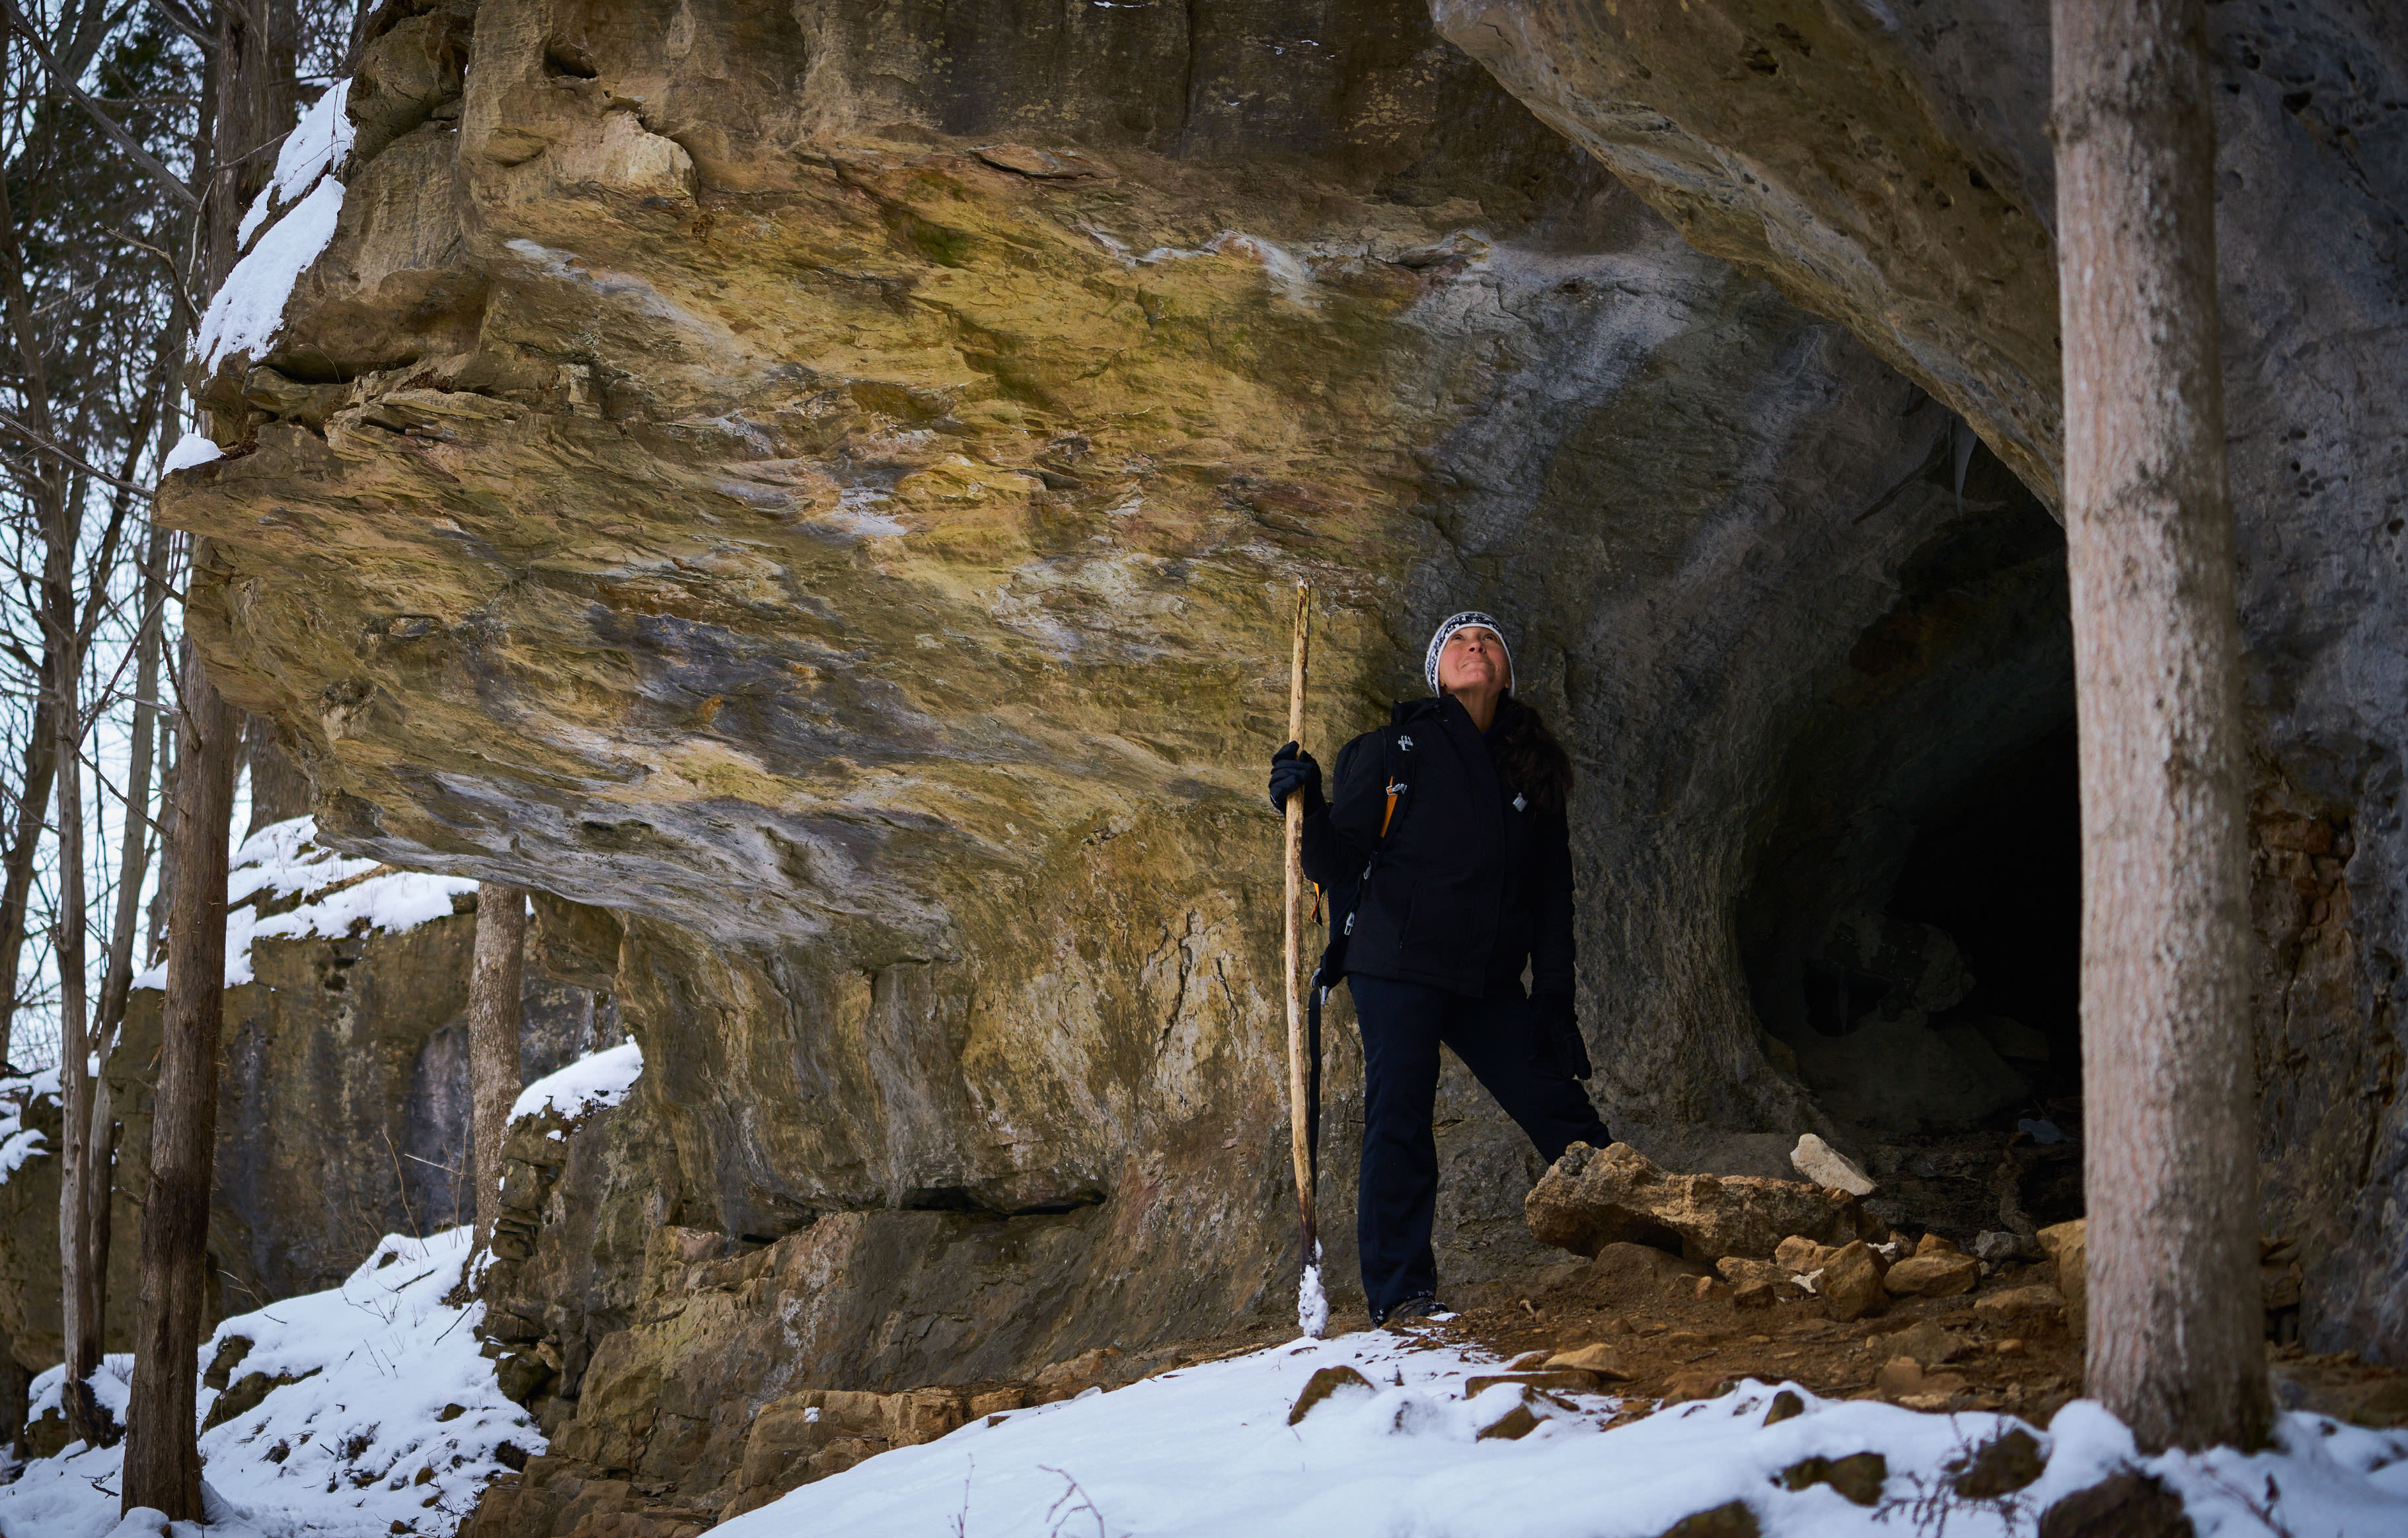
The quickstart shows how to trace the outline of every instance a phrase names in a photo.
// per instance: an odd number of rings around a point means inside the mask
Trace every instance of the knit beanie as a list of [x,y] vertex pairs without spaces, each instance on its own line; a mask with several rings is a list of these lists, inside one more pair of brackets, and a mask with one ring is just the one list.
[[1512,672],[1511,650],[1500,623],[1488,614],[1479,611],[1462,611],[1449,617],[1439,625],[1427,647],[1425,662],[1426,681],[1433,696],[1440,692],[1439,667],[1440,654],[1449,638],[1458,630],[1474,626],[1485,628],[1497,636],[1499,648],[1504,654],[1510,678]]

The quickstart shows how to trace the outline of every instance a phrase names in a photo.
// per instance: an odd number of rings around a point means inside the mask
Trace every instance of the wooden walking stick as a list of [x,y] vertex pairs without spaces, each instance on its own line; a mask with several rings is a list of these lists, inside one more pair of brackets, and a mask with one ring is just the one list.
[[[1326,1328],[1327,1305],[1322,1281],[1316,1223],[1313,1157],[1311,1133],[1312,1092],[1309,1085],[1301,974],[1305,882],[1301,863],[1301,840],[1304,808],[1300,793],[1288,796],[1284,812],[1284,958],[1289,1100],[1291,1112],[1291,1151],[1298,1199],[1301,1273],[1297,1319],[1303,1335],[1318,1338]],[[1310,584],[1298,582],[1293,636],[1288,738],[1301,746],[1308,674]]]

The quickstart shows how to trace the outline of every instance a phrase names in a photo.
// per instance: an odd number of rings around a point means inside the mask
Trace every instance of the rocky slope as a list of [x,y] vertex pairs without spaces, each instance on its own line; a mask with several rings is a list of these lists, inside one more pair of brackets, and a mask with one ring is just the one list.
[[[227,458],[172,477],[162,509],[210,541],[191,624],[228,695],[271,719],[315,784],[326,838],[402,865],[516,881],[597,908],[564,976],[610,990],[648,1066],[627,1103],[515,1166],[528,1243],[491,1281],[493,1348],[585,1474],[629,1488],[683,1463],[732,1479],[753,1409],[784,1393],[965,1384],[1283,1313],[1290,1285],[1274,824],[1259,803],[1260,762],[1281,736],[1292,584],[1313,581],[1320,626],[1309,741],[1325,755],[1417,683],[1427,624],[1465,605],[1512,618],[1522,690],[1556,721],[1577,761],[1584,1013],[1608,1119],[1669,1163],[1770,1174],[1799,1130],[1952,1126],[2041,1106],[2000,1054],[2048,1049],[1971,1023],[1949,933],[1882,918],[1925,830],[1956,823],[2053,748],[2071,712],[2061,545],[2052,520],[2045,244],[1998,234],[2045,206],[2007,159],[1969,164],[1995,192],[1989,226],[1936,223],[1889,256],[1870,203],[1844,294],[1761,256],[1739,192],[1710,189],[1713,234],[1597,122],[1675,136],[1559,85],[1625,45],[1538,9],[1469,49],[1527,107],[1407,6],[1084,7],[1039,19],[849,5],[403,0],[367,29],[340,223],[265,356],[230,359],[208,384]],[[2269,931],[2319,957],[2295,1086],[2372,1073],[2390,1026],[2361,975],[2385,931],[2341,867],[2363,769],[2294,757],[2269,784]],[[1537,1163],[1475,1089],[1451,1079],[1441,1102],[1443,1272],[1466,1287],[1543,1260],[1520,1215]],[[2270,1151],[2320,1185],[2320,1329],[2373,1339],[2385,1229],[2329,1150],[2390,1112],[2331,1095],[2270,1120]],[[1335,1279],[1348,1279],[1354,1072],[1340,1004],[1325,1214]],[[1950,291],[1875,326],[1849,293],[1936,292],[1909,269],[1946,235],[1995,266],[1969,309]],[[2364,638],[2338,622],[2318,633],[2325,698],[2372,700]],[[1880,1052],[1834,1056],[1873,995]],[[2302,539],[2338,538],[2346,509],[2317,502]],[[2252,634],[2264,635],[2279,575],[2259,574]],[[1719,121],[1662,164],[1713,158]]]

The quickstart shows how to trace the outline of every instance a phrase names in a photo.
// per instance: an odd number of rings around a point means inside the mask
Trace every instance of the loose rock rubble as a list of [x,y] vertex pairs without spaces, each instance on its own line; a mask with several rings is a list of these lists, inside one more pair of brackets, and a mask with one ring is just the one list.
[[1608,1244],[1624,1241],[1660,1242],[1670,1237],[1689,1259],[1711,1262],[1727,1256],[1768,1257],[1785,1236],[1801,1235],[1833,1244],[1885,1236],[1885,1230],[1847,1191],[1762,1177],[1668,1174],[1627,1144],[1616,1143],[1602,1150],[1575,1143],[1526,1196],[1524,1209],[1532,1232],[1541,1242],[1591,1256]]

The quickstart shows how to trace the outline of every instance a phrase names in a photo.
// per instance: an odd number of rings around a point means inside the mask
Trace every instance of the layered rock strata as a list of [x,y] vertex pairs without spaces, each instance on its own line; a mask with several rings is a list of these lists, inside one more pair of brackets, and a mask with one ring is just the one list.
[[[1606,1115],[1644,1147],[1720,1132],[1839,1132],[1760,1028],[1734,917],[1763,869],[1799,901],[1761,900],[1769,955],[1798,957],[1871,903],[1916,826],[2070,715],[2061,546],[2042,505],[1961,432],[1953,400],[2043,490],[2045,421],[2018,428],[1937,373],[1910,383],[1862,341],[1697,249],[1434,34],[1415,7],[1086,7],[1033,22],[952,12],[937,26],[869,5],[454,3],[387,7],[366,30],[341,221],[266,356],[231,359],[207,385],[228,458],[172,478],[165,516],[211,538],[190,623],[228,695],[270,719],[317,787],[324,837],[403,864],[509,881],[615,912],[582,945],[648,1064],[625,1104],[559,1140],[516,1138],[515,1255],[492,1276],[488,1331],[547,1430],[630,1491],[681,1460],[732,1489],[756,1411],[792,1393],[960,1387],[1113,1346],[1130,1352],[1289,1306],[1275,838],[1258,777],[1283,727],[1285,606],[1311,578],[1320,624],[1309,741],[1325,752],[1413,691],[1426,625],[1467,603],[1513,616],[1521,689],[1555,720],[1577,762],[1584,1015]],[[1441,1266],[1470,1284],[1541,1258],[1519,1210],[1539,1163],[1459,1076],[1441,1095]],[[1346,1278],[1356,1073],[1340,996],[1326,1172],[1332,1275]]]

